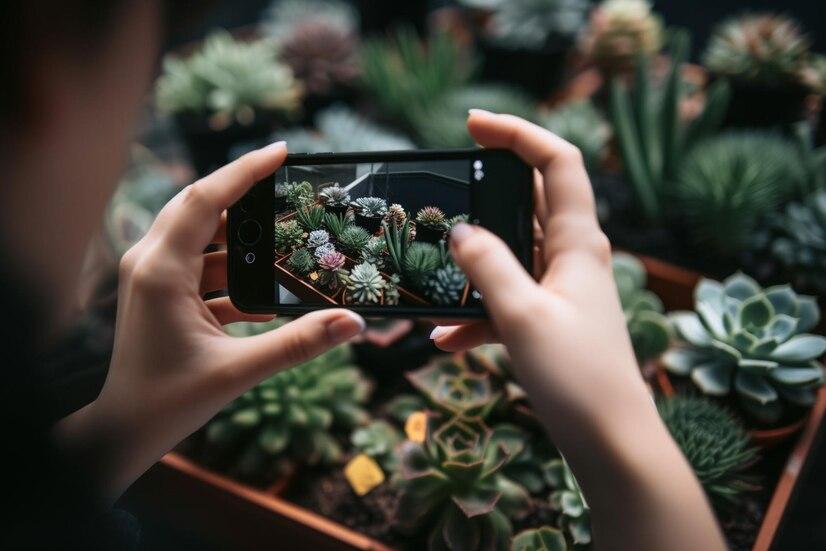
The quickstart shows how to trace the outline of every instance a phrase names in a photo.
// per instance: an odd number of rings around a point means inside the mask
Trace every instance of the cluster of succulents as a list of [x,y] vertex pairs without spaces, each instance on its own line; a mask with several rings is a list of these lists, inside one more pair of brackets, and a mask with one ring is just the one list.
[[480,9],[491,13],[484,31],[490,38],[511,47],[519,47],[533,49],[541,49],[553,41],[570,41],[585,23],[590,4],[587,0],[461,0],[464,5],[476,9]]
[[342,188],[337,184],[325,188],[319,192],[319,197],[324,205],[332,207],[347,207],[350,203],[351,200],[350,195],[346,188]]
[[461,295],[467,284],[467,278],[454,262],[447,262],[441,267],[434,270],[426,277],[422,286],[425,294],[434,304],[445,306],[458,304],[461,299]]
[[311,182],[303,181],[301,182],[293,182],[286,185],[285,192],[287,203],[295,209],[301,209],[310,205],[315,202],[315,196]]
[[587,169],[591,172],[595,171],[605,155],[607,145],[612,133],[610,126],[605,119],[589,100],[581,100],[568,103],[544,115],[540,119],[542,126],[569,142],[578,147],[581,152]]
[[300,88],[290,68],[277,60],[275,47],[271,42],[264,40],[249,42],[236,41],[227,31],[219,31],[210,35],[199,50],[186,59],[169,56],[164,60],[163,74],[157,82],[156,96],[159,109],[169,113],[195,113],[222,117],[224,126],[235,120],[243,125],[252,123],[258,110],[292,113],[299,107]]
[[563,459],[553,459],[545,465],[545,476],[550,486],[554,489],[550,496],[551,507],[560,512],[560,523],[562,527],[570,536],[574,544],[585,545],[589,544],[591,540],[590,510],[580,487],[567,464]]
[[789,285],[762,288],[751,278],[738,272],[721,283],[704,278],[694,290],[695,311],[674,312],[670,317],[680,342],[662,356],[662,362],[671,373],[689,377],[703,393],[712,396],[738,395],[741,406],[757,420],[769,423],[778,421],[787,404],[808,407],[814,403],[816,391],[824,382],[823,366],[817,361],[826,351],[826,337],[809,334],[819,321],[820,313],[817,302],[813,297],[796,294]]
[[301,247],[304,243],[304,231],[296,220],[288,220],[276,222],[274,228],[274,243],[275,249],[278,254],[287,254],[296,248]]
[[387,211],[387,204],[384,199],[377,197],[362,197],[353,201],[351,204],[356,213],[362,216],[370,218],[383,218]]

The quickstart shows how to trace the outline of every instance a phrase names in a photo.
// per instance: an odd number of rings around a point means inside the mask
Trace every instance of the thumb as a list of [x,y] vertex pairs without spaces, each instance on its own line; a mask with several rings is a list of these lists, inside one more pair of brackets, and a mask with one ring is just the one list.
[[498,237],[481,227],[462,223],[452,228],[450,240],[451,253],[456,263],[465,273],[473,284],[481,293],[487,309],[494,318],[507,317],[522,310],[522,305],[531,300],[532,295],[537,291],[537,285],[514,255],[508,246]]
[[242,379],[246,386],[252,386],[275,372],[306,361],[339,344],[346,342],[363,331],[366,323],[361,316],[350,311],[339,309],[333,310],[321,310],[307,314],[273,331],[236,340],[240,348],[235,365],[236,375]]

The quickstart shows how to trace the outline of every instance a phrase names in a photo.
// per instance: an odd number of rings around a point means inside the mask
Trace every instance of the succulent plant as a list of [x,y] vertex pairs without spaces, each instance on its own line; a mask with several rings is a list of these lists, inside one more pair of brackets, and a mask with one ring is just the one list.
[[478,108],[497,113],[508,113],[533,121],[537,119],[535,101],[520,90],[504,84],[474,84],[459,88],[428,104],[426,108],[413,113],[412,124],[419,141],[423,146],[434,148],[471,147],[476,144],[467,129],[467,117],[469,108]]
[[318,284],[333,292],[346,285],[348,274],[344,267],[345,263],[345,259],[344,255],[334,250],[325,254],[318,259],[318,265],[319,273]]
[[411,228],[409,220],[405,220],[401,225],[389,224],[386,220],[382,222],[382,228],[388,253],[388,257],[393,268],[397,274],[403,274],[404,262],[408,249],[410,241],[410,232]]
[[822,54],[814,54],[810,57],[809,62],[803,71],[803,81],[808,87],[812,89],[814,93],[821,96],[826,95],[826,55]]
[[403,533],[412,535],[430,527],[427,546],[431,549],[478,549],[483,544],[488,549],[507,550],[512,529],[509,519],[524,515],[529,504],[529,496],[525,490],[502,475],[500,471],[510,458],[521,450],[509,447],[516,443],[496,441],[493,432],[479,420],[457,418],[447,422],[435,431],[428,431],[424,444],[406,441],[399,447],[400,496],[395,517],[397,528]]
[[817,324],[820,314],[816,300],[812,297],[796,294],[789,285],[761,288],[752,278],[737,272],[722,283],[707,279],[700,280],[694,291],[695,312],[674,312],[670,317],[681,344],[665,353],[661,359],[667,369],[676,375],[688,375],[703,393],[714,396],[725,396],[733,392],[739,396],[741,405],[757,419],[766,422],[776,422],[782,414],[785,402],[804,407],[813,405],[816,389],[823,383],[823,367],[817,360],[826,350],[826,337],[807,334]]
[[368,262],[374,265],[379,269],[383,268],[385,261],[385,255],[387,251],[386,242],[383,237],[371,237],[361,252],[361,258],[364,262]]
[[826,190],[813,193],[804,201],[787,204],[784,211],[769,215],[769,228],[762,240],[771,257],[781,266],[782,273],[790,278],[796,288],[811,291],[819,295],[826,295],[826,217]]
[[322,20],[309,20],[294,27],[293,32],[280,43],[279,58],[292,69],[293,74],[302,84],[307,93],[319,96],[327,96],[342,88],[351,86],[359,76],[358,50],[358,41],[354,33]]
[[338,237],[340,245],[355,258],[359,258],[363,249],[369,241],[371,236],[368,232],[359,226],[352,225],[345,228]]
[[302,229],[296,220],[289,220],[276,222],[274,228],[274,242],[275,250],[280,254],[286,254],[290,252],[294,249],[303,245],[304,239],[304,234]]
[[349,347],[342,346],[325,353],[306,363],[277,373],[239,397],[218,414],[205,428],[206,453],[211,459],[210,463],[219,466],[242,480],[265,484],[273,480],[288,463],[332,464],[342,460],[342,451],[335,435],[340,430],[348,431],[369,421],[369,415],[363,408],[372,391],[372,384],[352,362]]
[[[485,28],[486,34],[492,39],[511,47],[520,47],[532,49],[541,49],[553,41],[568,41],[576,35],[585,23],[590,4],[589,0],[508,0],[504,1],[485,2],[483,7],[493,11],[489,24]],[[462,3],[475,7],[480,7],[478,0],[466,0]]]
[[340,0],[274,0],[263,13],[260,22],[260,30],[262,34],[272,39],[279,45],[289,38],[297,27],[309,22],[320,22],[346,33],[357,33],[359,26],[359,16],[357,11],[349,4]]
[[737,503],[745,492],[756,490],[758,486],[743,472],[757,460],[757,450],[750,445],[750,438],[747,432],[731,413],[706,398],[686,395],[677,395],[671,398],[658,400],[657,406],[664,423],[691,466],[709,498],[716,506],[723,507]]
[[647,0],[604,0],[591,11],[589,23],[581,36],[579,47],[588,61],[596,65],[605,74],[611,75],[632,70],[639,56],[650,56],[659,52],[663,44],[663,25],[661,19],[652,12],[651,5]]
[[605,155],[607,145],[612,133],[610,126],[589,100],[580,100],[566,104],[559,108],[544,115],[541,119],[542,126],[579,148],[588,171],[592,172],[599,168],[599,164]]
[[642,363],[658,356],[667,349],[670,338],[668,319],[663,315],[664,307],[659,298],[653,293],[645,289],[647,275],[641,262],[631,255],[623,253],[614,253],[612,257],[614,278],[617,286],[627,326],[638,362]]
[[454,262],[451,261],[446,263],[443,267],[438,268],[426,277],[423,286],[424,292],[428,299],[438,305],[446,306],[459,304],[464,290],[467,284],[467,279],[465,275]]
[[350,195],[346,188],[342,188],[336,183],[335,185],[324,188],[319,194],[320,198],[325,205],[332,206],[345,207],[350,204]]
[[398,287],[400,283],[400,277],[396,274],[391,274],[385,282],[384,299],[384,304],[388,306],[393,306],[398,305],[400,299],[400,295]]
[[312,255],[308,249],[302,247],[294,250],[288,259],[287,262],[292,271],[300,275],[306,275],[311,272],[315,265],[315,261]]
[[445,227],[450,231],[455,226],[460,223],[469,223],[469,214],[458,214],[446,220]]
[[267,40],[248,42],[236,41],[227,31],[217,31],[207,37],[200,49],[185,60],[167,55],[163,65],[163,74],[158,80],[156,88],[157,103],[160,110],[169,113],[182,113],[186,112],[222,116],[226,125],[233,120],[249,125],[254,119],[256,110],[269,110],[291,113],[299,107],[300,89],[289,67],[277,61],[275,46]]
[[385,282],[378,270],[373,264],[364,262],[354,266],[350,272],[346,284],[349,299],[356,304],[374,304],[379,303],[382,297],[382,292],[385,286]]
[[426,43],[421,42],[415,30],[402,27],[387,41],[374,39],[366,43],[362,51],[362,82],[369,95],[373,97],[380,110],[409,129],[414,127],[414,118],[439,101],[445,94],[467,82],[470,78],[472,63],[464,49],[447,33],[438,34]]
[[685,220],[689,235],[696,245],[711,253],[729,259],[749,246],[762,216],[776,209],[781,201],[793,195],[799,186],[800,172],[794,147],[780,136],[751,131],[725,133],[702,142],[687,157],[678,172],[674,187],[674,204]]
[[296,219],[306,231],[312,233],[320,229],[323,225],[325,212],[323,208],[317,205],[308,205],[298,209],[296,213]]
[[329,242],[315,248],[313,254],[317,260],[331,253],[336,252],[334,245]]
[[543,526],[539,528],[525,530],[515,535],[511,543],[511,551],[566,551],[568,548],[565,538],[561,531],[556,528],[548,526]]
[[415,288],[422,288],[430,275],[433,271],[440,267],[440,257],[438,248],[430,243],[418,242],[414,242],[409,247],[404,257],[402,273],[406,281],[410,282]]
[[386,471],[395,472],[397,468],[397,457],[393,451],[404,439],[401,432],[391,424],[383,420],[375,420],[366,426],[357,428],[352,434],[350,439],[355,449],[376,460]]
[[346,214],[326,213],[324,217],[324,224],[330,233],[337,238],[340,238],[345,229],[352,225],[352,219]]
[[704,65],[717,74],[755,82],[773,84],[779,81],[800,81],[808,60],[810,43],[809,39],[804,35],[796,21],[783,15],[767,13],[756,13],[743,15],[723,22],[713,32],[703,57]]
[[362,216],[373,218],[383,217],[387,211],[387,204],[384,199],[377,197],[362,197],[353,201],[351,204],[356,212]]
[[553,459],[546,464],[545,473],[548,483],[554,490],[550,496],[551,507],[560,512],[560,524],[564,531],[568,533],[575,544],[588,545],[591,541],[590,510],[577,482],[566,462],[562,459]]
[[719,126],[726,112],[730,92],[727,82],[720,80],[709,87],[704,110],[689,124],[680,119],[681,69],[687,58],[689,49],[689,38],[684,32],[677,32],[672,36],[671,65],[659,93],[654,94],[655,82],[649,73],[647,57],[641,57],[637,66],[633,93],[617,78],[611,82],[611,113],[614,130],[625,170],[634,195],[637,209],[647,223],[656,225],[666,214],[666,206],[671,195],[670,186],[686,152],[701,139],[713,133]]
[[287,198],[287,203],[297,210],[310,205],[314,202],[315,196],[312,185],[306,181],[300,182],[293,182],[287,186],[287,190],[286,194]]
[[407,219],[407,214],[402,205],[395,203],[389,206],[383,220],[390,225],[397,227],[395,228],[400,228],[408,218]]
[[432,406],[441,411],[446,412],[449,416],[458,415],[466,417],[477,417],[485,419],[496,406],[501,395],[493,391],[489,377],[482,373],[476,373],[449,358],[437,358],[419,369],[407,372],[405,376],[412,386],[424,396]]
[[439,207],[431,206],[427,206],[418,211],[415,219],[417,224],[439,229],[444,228],[446,219],[443,211]]
[[322,229],[317,229],[310,232],[308,236],[307,243],[307,247],[315,249],[316,248],[329,243],[329,235],[327,231]]

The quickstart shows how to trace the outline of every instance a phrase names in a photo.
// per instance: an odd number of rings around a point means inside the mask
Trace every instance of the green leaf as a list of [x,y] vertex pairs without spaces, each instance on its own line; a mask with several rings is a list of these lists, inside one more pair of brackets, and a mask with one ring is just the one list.
[[259,436],[259,444],[264,451],[274,456],[284,450],[289,442],[290,436],[289,432],[285,426],[281,425],[267,425]]
[[798,315],[798,298],[796,294],[789,285],[768,287],[765,291],[765,296],[772,304],[776,313],[792,317]]
[[479,547],[480,541],[480,530],[478,524],[474,522],[468,517],[456,506],[450,505],[447,509],[443,526],[442,533],[444,540],[449,548],[454,551],[474,551]]
[[531,499],[526,489],[504,476],[495,476],[495,487],[500,492],[501,496],[497,504],[498,509],[511,518],[519,518],[528,513],[531,507]]
[[471,518],[489,513],[495,509],[497,503],[501,497],[501,493],[492,488],[487,488],[476,486],[460,494],[455,494],[450,497],[467,517]]
[[242,427],[251,427],[257,425],[260,421],[260,416],[258,411],[254,408],[247,408],[236,411],[231,417],[232,422]]
[[568,529],[573,539],[575,544],[588,545],[591,541],[590,519],[588,516],[569,520],[568,525]]
[[695,313],[691,312],[674,312],[669,318],[680,336],[686,341],[694,346],[705,347],[711,345],[711,338]]
[[488,447],[495,446],[500,446],[507,453],[509,462],[516,457],[524,450],[527,443],[527,434],[515,425],[502,423],[493,428],[489,442]]
[[811,335],[798,335],[776,347],[774,351],[769,356],[781,362],[804,362],[819,358],[826,352],[826,337]]
[[728,333],[724,325],[723,318],[724,313],[721,306],[705,302],[698,302],[695,308],[697,313],[700,317],[706,328],[718,339],[725,339]]
[[761,404],[767,404],[774,401],[778,398],[777,392],[763,377],[742,372],[738,372],[735,378],[735,387],[739,394],[748,398]]
[[730,392],[731,384],[731,369],[728,364],[717,362],[711,362],[695,367],[691,373],[691,377],[695,384],[701,389],[704,394],[715,396],[725,396]]
[[560,505],[561,503],[562,512],[566,515],[573,517],[577,517],[581,515],[585,509],[583,502],[575,492],[571,491],[565,491],[561,493]]
[[770,301],[763,295],[758,295],[746,299],[742,304],[738,313],[738,318],[741,326],[747,328],[751,327],[758,328],[766,326],[771,320],[774,315],[774,310]]
[[690,348],[680,347],[675,347],[665,352],[661,358],[661,362],[669,371],[678,375],[688,375],[694,366],[708,361],[710,358],[708,354],[703,351]]
[[773,380],[786,385],[795,386],[800,386],[822,381],[823,377],[823,371],[821,367],[816,366],[801,368],[779,368],[771,371],[770,376]]
[[511,544],[511,551],[566,551],[567,547],[564,536],[561,531],[555,528],[546,526],[536,529],[526,530],[516,535]]
[[761,292],[761,288],[754,279],[739,272],[727,278],[724,282],[724,291],[726,296],[736,299],[741,302]]
[[777,314],[772,320],[767,329],[769,335],[774,338],[778,342],[783,342],[789,339],[796,329],[798,324],[798,320],[789,315],[783,314]]
[[723,285],[717,281],[702,277],[695,287],[694,292],[694,299],[695,303],[705,302],[716,307],[721,307],[722,303],[722,298],[724,291]]
[[756,375],[765,375],[770,371],[778,367],[778,363],[773,361],[766,360],[752,359],[747,358],[739,361],[738,366],[740,369],[748,373]]
[[818,304],[814,297],[800,295],[798,298],[798,310],[797,317],[799,318],[797,329],[798,334],[812,330],[817,324],[820,318],[820,312]]

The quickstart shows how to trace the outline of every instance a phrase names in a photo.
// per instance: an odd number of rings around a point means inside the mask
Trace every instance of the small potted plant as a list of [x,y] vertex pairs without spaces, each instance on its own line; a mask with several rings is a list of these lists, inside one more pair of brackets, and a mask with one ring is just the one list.
[[345,301],[350,304],[363,305],[376,305],[381,303],[385,285],[385,281],[375,266],[369,263],[364,262],[354,266],[350,271],[346,283]]
[[467,285],[467,278],[454,262],[448,261],[444,266],[437,268],[431,273],[425,277],[423,285],[423,292],[428,299],[435,304],[442,306],[452,306],[459,305],[463,297],[464,291]]
[[362,227],[353,225],[345,228],[338,237],[338,243],[343,250],[350,255],[352,259],[356,260],[361,257],[362,249],[366,246],[370,239],[370,234]]
[[300,276],[308,276],[315,266],[315,260],[312,254],[307,248],[302,247],[294,250],[287,261],[287,264],[293,272]]
[[327,231],[322,229],[317,229],[309,233],[307,240],[307,247],[314,250],[319,247],[329,244],[329,235]]
[[296,220],[288,220],[276,222],[274,228],[274,245],[276,253],[283,256],[290,253],[295,249],[302,246],[304,242],[304,232]]
[[306,232],[312,232],[320,230],[324,224],[324,218],[325,214],[324,210],[321,206],[310,204],[299,208],[296,212],[295,218],[304,229]]
[[446,220],[444,212],[440,208],[433,206],[426,206],[418,212],[415,219],[416,223],[416,240],[436,245],[443,238],[446,230]]
[[420,290],[424,288],[425,284],[432,273],[442,265],[438,247],[429,243],[416,241],[410,245],[404,257],[402,267],[402,274],[406,283],[408,283],[414,288]]
[[346,285],[347,279],[347,272],[344,267],[346,259],[342,253],[333,250],[325,254],[318,259],[318,278],[317,283],[322,287],[334,293],[338,291]]
[[312,185],[306,181],[299,182],[293,182],[287,186],[286,195],[286,202],[292,209],[297,210],[307,207],[315,202],[315,196]]
[[376,234],[387,211],[387,204],[385,200],[377,197],[363,197],[357,199],[351,203],[354,210],[356,223],[371,234]]
[[335,185],[324,188],[318,195],[327,213],[341,216],[345,215],[351,200],[349,192],[344,188],[340,187],[337,182]]

